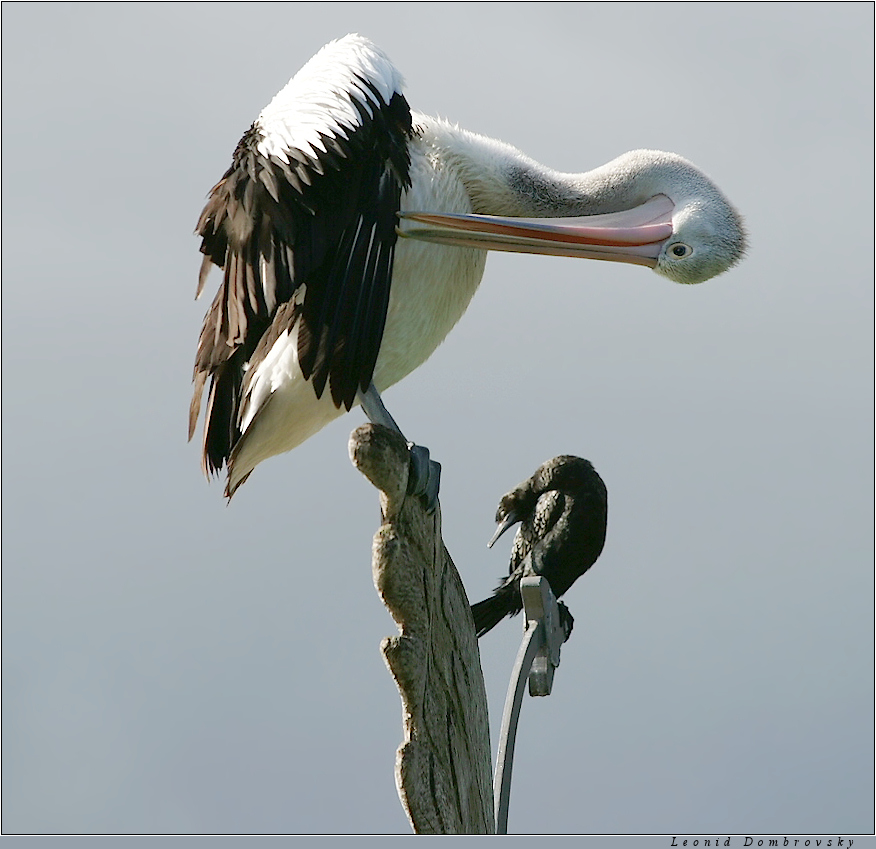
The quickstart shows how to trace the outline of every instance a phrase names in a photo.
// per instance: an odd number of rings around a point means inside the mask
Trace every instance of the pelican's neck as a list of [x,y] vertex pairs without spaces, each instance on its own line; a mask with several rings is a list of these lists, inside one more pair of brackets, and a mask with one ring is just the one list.
[[591,171],[576,174],[562,173],[543,166],[510,145],[469,132],[438,119],[415,114],[414,122],[419,128],[423,139],[443,165],[452,169],[465,186],[475,213],[519,217],[548,217],[579,216],[621,211],[638,205],[666,190],[668,171],[689,167],[689,163],[673,154],[650,151],[633,151]]

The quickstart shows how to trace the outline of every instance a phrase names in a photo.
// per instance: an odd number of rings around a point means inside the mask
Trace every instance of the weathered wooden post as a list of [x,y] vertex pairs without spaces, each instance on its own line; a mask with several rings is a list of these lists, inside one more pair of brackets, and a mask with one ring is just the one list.
[[440,508],[428,515],[420,499],[406,497],[409,454],[403,437],[386,428],[369,424],[357,428],[350,437],[350,456],[355,466],[380,490],[382,523],[374,538],[372,558],[373,577],[378,593],[399,627],[400,634],[383,639],[381,649],[402,697],[404,741],[396,753],[396,780],[399,796],[416,834],[492,834],[495,830],[487,701],[473,621],[464,587],[442,539]]

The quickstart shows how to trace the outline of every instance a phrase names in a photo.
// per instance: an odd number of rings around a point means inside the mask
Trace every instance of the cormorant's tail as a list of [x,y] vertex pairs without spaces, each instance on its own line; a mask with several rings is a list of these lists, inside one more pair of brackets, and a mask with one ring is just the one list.
[[514,582],[498,586],[493,596],[471,606],[478,638],[482,636],[494,627],[506,616],[513,616],[522,610],[522,602],[519,589],[519,582]]
[[[519,588],[519,582],[515,581],[510,583],[501,585],[495,591],[494,595],[471,606],[477,637],[481,637],[493,628],[506,616],[513,616],[522,610],[522,601]],[[568,608],[562,601],[558,601],[559,623],[564,633],[564,642],[568,640],[573,628],[574,619]]]

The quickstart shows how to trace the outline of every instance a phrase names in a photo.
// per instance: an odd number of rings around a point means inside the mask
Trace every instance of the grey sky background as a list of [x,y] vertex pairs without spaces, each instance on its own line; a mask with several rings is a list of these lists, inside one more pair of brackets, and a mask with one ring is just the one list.
[[[487,595],[506,568],[510,539],[487,552],[497,499],[553,454],[589,457],[609,486],[609,533],[604,555],[565,597],[577,620],[551,698],[524,701],[508,829],[520,833],[864,833],[873,831],[872,321],[873,317],[872,4],[335,4],[320,5],[3,5],[3,830],[8,832],[410,832],[392,781],[394,754],[401,737],[400,698],[379,654],[380,639],[396,630],[370,583],[370,547],[379,519],[377,495],[347,460],[347,434],[365,418],[355,410],[291,453],[262,464],[230,504],[200,476],[198,446],[185,444],[191,362],[208,297],[192,301],[200,257],[192,231],[208,190],[220,178],[243,131],[297,69],[330,39],[356,30],[381,44],[405,76],[411,106],[513,144],[551,167],[581,172],[639,146],[677,151],[707,171],[746,216],[752,251],[740,268],[696,288],[676,286],[641,268],[558,258],[492,255],[479,294],[460,324],[427,364],[385,395],[401,427],[442,461],[444,536],[473,602]],[[521,623],[501,625],[481,642],[494,744]]]

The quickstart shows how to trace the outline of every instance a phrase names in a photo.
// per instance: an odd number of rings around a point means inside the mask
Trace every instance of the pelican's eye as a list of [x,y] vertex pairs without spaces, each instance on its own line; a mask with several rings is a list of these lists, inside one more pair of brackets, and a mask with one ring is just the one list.
[[674,258],[684,258],[690,256],[693,252],[693,248],[686,244],[682,243],[676,243],[669,248],[669,251]]

